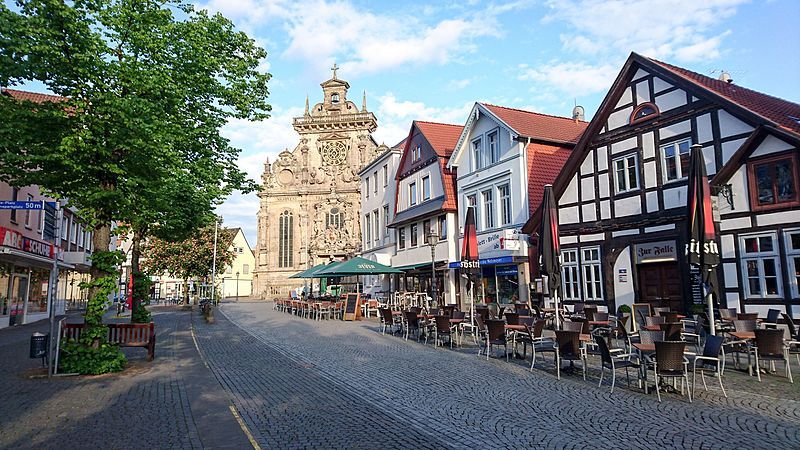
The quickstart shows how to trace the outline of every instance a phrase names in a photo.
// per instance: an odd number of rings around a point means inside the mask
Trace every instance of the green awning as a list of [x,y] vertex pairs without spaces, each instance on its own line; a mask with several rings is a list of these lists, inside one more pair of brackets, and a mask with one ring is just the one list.
[[297,273],[293,275],[289,276],[289,278],[313,278],[313,274],[322,269],[327,265],[323,263],[324,264],[319,264],[303,271]]
[[429,267],[431,266],[431,262],[428,262],[424,263],[420,263],[402,266],[396,268],[402,271],[406,271],[424,267]]
[[355,257],[347,261],[339,263],[337,266],[325,268],[316,275],[329,276],[341,276],[364,275],[403,273],[398,269],[359,257]]

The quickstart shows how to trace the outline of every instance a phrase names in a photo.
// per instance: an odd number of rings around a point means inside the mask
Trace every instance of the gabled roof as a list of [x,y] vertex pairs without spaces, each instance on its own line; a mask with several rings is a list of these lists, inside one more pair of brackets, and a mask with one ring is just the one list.
[[452,153],[463,129],[462,125],[449,124],[421,121],[414,121],[414,124],[420,131],[431,145],[439,157],[449,157]]
[[742,87],[738,85],[713,78],[650,58],[645,58],[701,88],[723,97],[728,100],[773,123],[778,127],[800,134],[800,105],[795,103]]
[[529,209],[531,216],[538,214],[542,202],[545,185],[554,183],[561,172],[566,162],[572,153],[572,148],[567,146],[552,145],[537,143],[531,143],[526,146],[528,159],[527,164],[529,177],[528,184],[528,195]]
[[485,103],[480,103],[520,135],[543,141],[567,143],[576,143],[589,123],[571,118],[555,116]]
[[56,102],[66,101],[64,97],[55,95],[38,93],[13,89],[2,89],[2,93],[20,101],[30,101],[35,103]]

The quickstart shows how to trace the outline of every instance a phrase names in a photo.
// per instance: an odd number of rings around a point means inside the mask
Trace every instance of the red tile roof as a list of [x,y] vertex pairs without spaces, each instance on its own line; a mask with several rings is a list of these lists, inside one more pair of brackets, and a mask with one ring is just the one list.
[[795,103],[748,89],[738,85],[713,78],[650,58],[647,59],[682,78],[687,80],[700,87],[713,92],[742,107],[776,124],[781,128],[796,133],[800,133],[800,105]]
[[420,121],[413,122],[431,145],[439,157],[449,157],[454,150],[463,129],[463,125],[456,125],[440,123]]
[[543,198],[544,188],[545,184],[554,184],[568,158],[569,158],[573,150],[569,147],[563,146],[549,145],[537,143],[531,143],[527,145],[528,165],[528,182],[529,210],[532,217],[540,206]]
[[517,109],[482,103],[480,103],[508,125],[523,136],[548,141],[576,143],[588,125],[586,121],[577,121],[571,118],[548,115]]
[[458,207],[457,191],[456,170],[451,170],[446,168],[447,162],[446,158],[440,158],[440,163],[444,193],[444,203],[441,209],[446,210],[457,211]]
[[66,99],[60,96],[48,94],[37,93],[13,89],[2,89],[2,93],[21,101],[29,101],[37,103],[52,102],[58,102],[63,101]]

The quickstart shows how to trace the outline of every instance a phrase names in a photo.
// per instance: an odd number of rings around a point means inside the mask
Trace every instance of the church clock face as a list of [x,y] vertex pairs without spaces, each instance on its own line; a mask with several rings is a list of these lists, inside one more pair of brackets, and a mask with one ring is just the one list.
[[331,142],[326,142],[322,145],[321,152],[322,161],[327,165],[340,165],[345,162],[347,154],[347,149],[344,143],[340,141],[335,141]]

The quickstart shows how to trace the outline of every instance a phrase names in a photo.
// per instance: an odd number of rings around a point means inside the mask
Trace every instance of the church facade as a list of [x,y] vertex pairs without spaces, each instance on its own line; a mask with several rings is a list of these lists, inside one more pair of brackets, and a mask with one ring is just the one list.
[[371,134],[377,129],[377,118],[366,109],[366,94],[360,108],[346,97],[350,84],[337,78],[335,64],[332,78],[322,83],[323,101],[310,107],[307,97],[304,115],[293,119],[293,126],[299,135],[299,142],[293,151],[284,150],[274,162],[265,161],[260,194],[260,209],[258,215],[258,238],[256,248],[256,268],[253,281],[254,295],[267,299],[288,296],[290,291],[302,284],[302,280],[287,278],[293,274],[321,263],[349,258],[361,252],[360,193],[359,171],[387,148],[377,145]]

